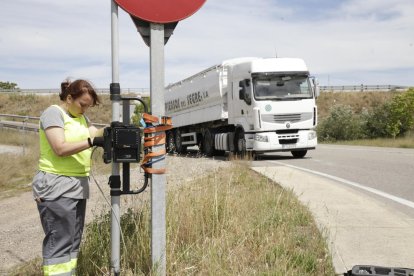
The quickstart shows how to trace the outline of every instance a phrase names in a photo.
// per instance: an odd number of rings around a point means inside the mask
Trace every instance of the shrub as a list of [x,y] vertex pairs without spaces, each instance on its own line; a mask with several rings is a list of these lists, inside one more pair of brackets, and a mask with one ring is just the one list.
[[367,116],[366,125],[366,130],[367,136],[371,138],[390,137],[395,138],[398,136],[402,136],[412,129],[414,125],[414,88],[411,88],[406,92],[395,96],[391,101],[384,104],[373,109],[369,116]]
[[364,138],[365,134],[364,133],[363,126],[364,124],[362,118],[364,117],[355,115],[350,105],[338,105],[331,108],[329,116],[323,121],[319,124],[318,129],[318,138],[322,141],[327,141],[348,140],[359,139]]
[[390,137],[395,138],[407,134],[414,126],[414,88],[410,88],[407,92],[397,94],[389,101],[374,107],[369,110],[363,109],[361,114],[357,115],[349,105],[338,105],[334,106],[330,109],[330,113],[325,119],[321,121],[318,127],[318,138],[323,141],[352,140],[366,138],[383,138]]

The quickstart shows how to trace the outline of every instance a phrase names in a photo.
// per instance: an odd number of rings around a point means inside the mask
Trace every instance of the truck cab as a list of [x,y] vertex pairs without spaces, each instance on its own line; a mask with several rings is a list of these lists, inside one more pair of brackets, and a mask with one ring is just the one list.
[[238,131],[238,139],[236,146],[240,150],[252,151],[258,154],[268,152],[291,151],[293,156],[302,157],[306,155],[307,150],[316,148],[317,141],[315,129],[317,122],[317,108],[315,102],[318,92],[316,80],[309,77],[309,72],[303,60],[290,58],[276,58],[274,59],[263,59],[253,60],[244,64],[239,64],[231,68],[232,81],[232,92],[227,95],[233,103],[229,109],[229,123],[237,126]]

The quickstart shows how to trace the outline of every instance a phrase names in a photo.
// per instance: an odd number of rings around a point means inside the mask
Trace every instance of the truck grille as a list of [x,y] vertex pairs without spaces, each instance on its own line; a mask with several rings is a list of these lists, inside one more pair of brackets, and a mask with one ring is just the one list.
[[283,124],[287,122],[295,123],[312,119],[313,113],[311,112],[307,112],[309,113],[304,113],[284,114],[265,114],[261,115],[262,120],[263,122],[272,123],[276,123]]

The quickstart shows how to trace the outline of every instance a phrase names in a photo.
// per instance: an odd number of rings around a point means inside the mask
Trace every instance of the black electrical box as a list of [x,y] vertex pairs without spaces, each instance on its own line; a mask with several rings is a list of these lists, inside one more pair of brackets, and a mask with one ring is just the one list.
[[111,123],[111,127],[105,128],[104,133],[104,153],[103,158],[105,163],[110,163],[111,161],[119,163],[135,163],[140,161],[141,139],[141,130],[137,126],[133,125],[125,124],[118,122]]

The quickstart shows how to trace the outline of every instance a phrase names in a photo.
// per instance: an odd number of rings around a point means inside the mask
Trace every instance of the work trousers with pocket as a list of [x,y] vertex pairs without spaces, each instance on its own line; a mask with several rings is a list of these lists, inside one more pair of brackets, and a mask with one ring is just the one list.
[[43,259],[43,267],[44,275],[57,275],[62,276],[71,275],[75,275],[77,262],[77,258],[81,241],[85,218],[86,204],[86,199],[76,199],[61,197],[54,200],[48,200],[37,203],[38,210],[45,235],[42,251]]

